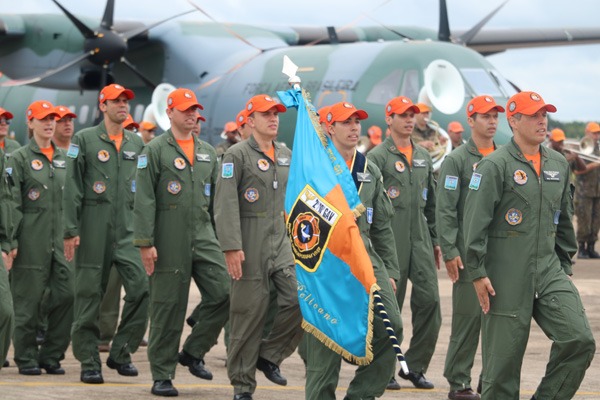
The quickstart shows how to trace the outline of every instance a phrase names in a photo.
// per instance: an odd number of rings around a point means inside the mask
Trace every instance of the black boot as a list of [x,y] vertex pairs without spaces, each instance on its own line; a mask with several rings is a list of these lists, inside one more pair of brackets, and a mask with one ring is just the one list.
[[586,244],[583,242],[579,242],[579,247],[578,258],[581,259],[589,259],[590,257],[587,249],[586,248]]
[[595,242],[588,242],[587,245],[587,251],[590,259],[596,259],[600,258],[600,254],[596,252],[594,248],[595,244]]

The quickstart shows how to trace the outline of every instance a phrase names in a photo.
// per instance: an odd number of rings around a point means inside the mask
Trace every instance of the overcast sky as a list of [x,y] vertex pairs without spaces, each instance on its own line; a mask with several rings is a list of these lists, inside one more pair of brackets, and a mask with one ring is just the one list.
[[[511,50],[488,58],[502,74],[524,90],[534,90],[559,109],[554,118],[564,121],[579,120],[583,121],[600,120],[600,45],[569,46],[538,49]],[[219,21],[266,25],[333,25],[340,26],[352,23],[359,25],[374,25],[367,15],[387,25],[416,25],[438,29],[438,0],[306,0],[302,1],[262,0],[252,2],[245,0],[193,0],[201,7]],[[517,28],[600,27],[600,0],[512,0],[486,25],[491,28]],[[193,8],[186,0],[116,0],[116,19],[138,19],[150,21]],[[469,29],[496,7],[501,4],[503,0],[447,0],[451,29]],[[21,0],[10,3],[10,7],[1,7],[0,13],[60,12],[55,4],[48,0]],[[58,0],[75,15],[102,16],[105,2],[101,0]],[[186,17],[206,21],[206,16],[196,13]],[[1,4],[10,0],[0,0]]]

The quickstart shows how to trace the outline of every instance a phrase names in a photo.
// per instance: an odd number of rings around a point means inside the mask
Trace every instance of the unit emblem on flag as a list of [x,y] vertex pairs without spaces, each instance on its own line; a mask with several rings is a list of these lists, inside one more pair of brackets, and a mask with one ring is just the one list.
[[308,184],[301,193],[291,211],[288,226],[288,233],[292,241],[292,248],[297,262],[309,272],[314,272],[319,266],[324,254],[331,232],[341,216],[341,212],[336,209],[326,200],[317,194]]

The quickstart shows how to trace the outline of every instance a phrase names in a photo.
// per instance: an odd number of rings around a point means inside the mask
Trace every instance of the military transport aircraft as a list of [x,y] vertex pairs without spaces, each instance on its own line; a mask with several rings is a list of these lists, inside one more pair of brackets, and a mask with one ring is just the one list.
[[[298,72],[316,107],[344,100],[352,102],[375,116],[381,115],[385,103],[394,96],[402,95],[432,103],[436,120],[443,126],[454,119],[465,123],[464,106],[473,96],[486,93],[494,96],[500,104],[518,90],[484,56],[513,48],[600,43],[600,28],[554,29],[523,29],[516,31],[482,30],[483,25],[507,2],[502,4],[467,32],[450,31],[445,0],[440,0],[440,23],[438,32],[426,28],[402,26],[338,27],[270,27],[177,19],[176,15],[149,25],[134,21],[113,21],[115,0],[108,0],[102,20],[74,15],[56,0],[52,0],[63,14],[0,14],[0,103],[15,113],[15,123],[11,126],[20,141],[24,141],[24,115],[16,110],[24,110],[31,101],[41,99],[73,107],[77,114],[76,129],[91,125],[95,119],[97,90],[106,83],[117,82],[136,91],[131,111],[137,121],[144,117],[155,119],[164,130],[169,126],[165,113],[165,100],[171,86],[192,88],[205,108],[206,122],[201,133],[211,144],[217,142],[224,122],[233,119],[249,97],[262,92],[271,94],[288,88],[287,78],[281,73],[283,56],[288,55],[300,68]],[[283,116],[280,129],[282,141],[291,144],[294,117]],[[506,142],[510,136],[506,121],[502,118],[497,141]],[[193,0],[189,0],[191,11],[204,12]]]

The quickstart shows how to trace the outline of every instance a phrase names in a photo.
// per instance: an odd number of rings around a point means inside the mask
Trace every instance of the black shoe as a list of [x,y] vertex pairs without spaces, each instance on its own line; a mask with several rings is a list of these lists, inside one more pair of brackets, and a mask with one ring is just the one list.
[[33,376],[37,375],[41,375],[41,371],[39,367],[37,366],[33,366],[35,367],[31,367],[19,368],[19,374],[24,375]]
[[394,377],[393,376],[387,385],[386,390],[401,390],[401,387]]
[[587,247],[587,251],[590,259],[596,259],[600,258],[600,254],[595,251],[595,242],[588,242]]
[[182,350],[179,354],[179,363],[184,366],[187,366],[191,374],[202,379],[211,380],[213,379],[213,375],[205,366],[203,359],[198,359],[192,356],[188,353]]
[[103,377],[101,371],[95,370],[91,370],[93,371],[82,371],[81,373],[80,380],[85,383],[92,384],[100,384],[104,383]]
[[46,332],[45,330],[39,330],[36,335],[36,342],[38,346],[43,344],[45,340],[45,336]]
[[233,400],[252,400],[252,394],[247,392],[243,392],[245,393],[242,393],[234,395]]
[[151,391],[152,394],[159,396],[170,397],[174,397],[178,396],[178,391],[174,387],[171,380],[156,380],[153,384]]
[[186,319],[186,323],[189,324],[187,325],[193,328],[196,323],[196,322],[191,316]]
[[138,376],[138,371],[136,367],[131,363],[120,364],[116,362],[109,356],[106,362],[106,364],[109,368],[117,370],[118,374],[125,376]]
[[40,368],[44,369],[45,370],[47,374],[54,375],[63,375],[65,374],[65,370],[61,367],[60,363],[59,363],[51,365],[49,364],[40,364]]
[[434,385],[424,377],[423,373],[418,373],[411,371],[406,375],[401,369],[398,374],[403,379],[411,381],[416,388],[423,389],[433,389]]
[[274,383],[283,386],[287,386],[287,379],[281,375],[279,367],[275,364],[261,357],[259,357],[257,361],[257,368],[264,373],[265,377]]
[[9,360],[6,359],[3,364],[3,368],[5,368],[10,366]]

